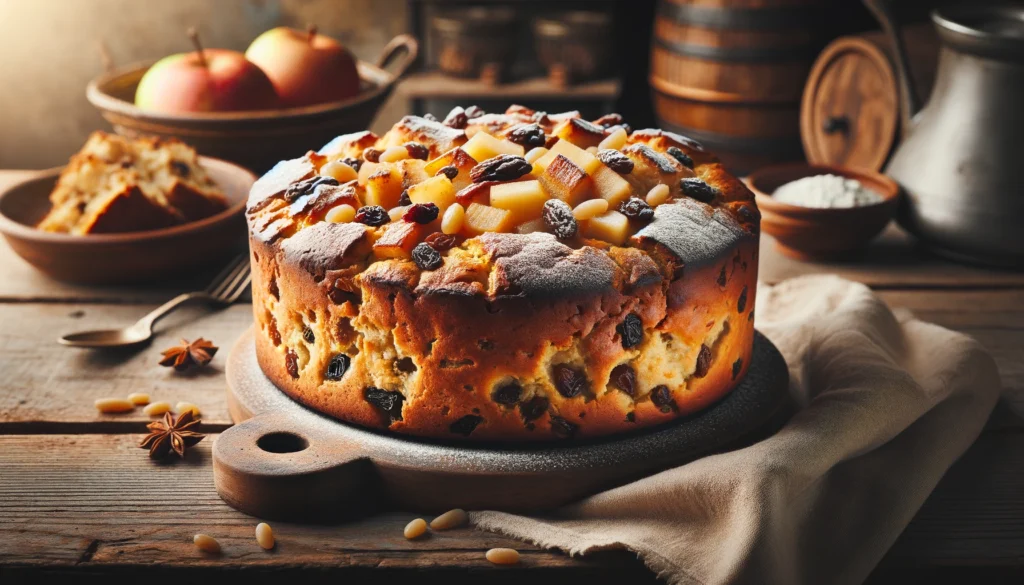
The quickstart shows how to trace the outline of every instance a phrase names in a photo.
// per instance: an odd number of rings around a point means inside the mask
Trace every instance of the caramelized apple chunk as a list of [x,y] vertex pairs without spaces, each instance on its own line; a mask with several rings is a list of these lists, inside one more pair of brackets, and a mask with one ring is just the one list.
[[433,177],[443,168],[449,166],[454,166],[458,171],[458,175],[451,181],[457,190],[461,190],[470,184],[470,171],[478,162],[461,148],[455,148],[443,154],[437,158],[427,163],[424,170],[427,175]]
[[446,175],[437,175],[412,186],[408,189],[408,193],[410,201],[415,204],[421,204],[432,203],[437,206],[442,214],[451,204],[456,202],[456,188]]
[[617,245],[621,245],[626,241],[629,236],[629,222],[627,217],[618,211],[610,210],[601,215],[590,219],[584,222],[583,232],[586,237],[597,239]]
[[376,256],[384,258],[410,258],[412,250],[423,238],[426,233],[427,226],[413,222],[397,221],[385,225],[381,234],[373,244],[373,251]]
[[549,197],[538,180],[525,181],[495,184],[490,190],[490,205],[511,212],[513,223],[520,224],[540,217],[545,202]]
[[486,232],[511,232],[514,225],[510,211],[473,202],[466,211],[465,216],[463,230],[473,236],[482,234]]
[[555,128],[553,134],[559,137],[561,141],[567,141],[583,149],[598,146],[605,137],[605,128],[579,118],[570,118]]
[[553,197],[561,200],[573,207],[589,197],[593,190],[593,179],[582,168],[563,155],[558,154],[538,178],[546,191]]
[[524,147],[507,140],[502,140],[481,131],[473,135],[461,148],[471,157],[477,161],[483,161],[497,156],[503,154],[522,156],[524,153]]
[[382,163],[376,171],[366,179],[366,185],[365,204],[371,206],[380,206],[389,209],[398,205],[401,194],[404,189],[402,175],[397,166]]

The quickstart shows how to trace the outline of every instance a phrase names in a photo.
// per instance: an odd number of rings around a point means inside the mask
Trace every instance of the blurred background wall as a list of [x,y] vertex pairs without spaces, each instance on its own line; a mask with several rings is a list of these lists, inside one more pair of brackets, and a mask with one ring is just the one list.
[[[406,1],[400,0],[0,0],[0,168],[43,168],[62,164],[78,149],[92,130],[109,127],[85,98],[85,86],[91,78],[102,72],[101,41],[115,64],[122,65],[191,50],[184,30],[195,25],[205,46],[243,50],[260,33],[281,24],[303,28],[314,22],[322,32],[339,39],[361,59],[374,62],[389,39],[405,30]],[[407,109],[399,98],[393,98],[378,117],[386,128]]]

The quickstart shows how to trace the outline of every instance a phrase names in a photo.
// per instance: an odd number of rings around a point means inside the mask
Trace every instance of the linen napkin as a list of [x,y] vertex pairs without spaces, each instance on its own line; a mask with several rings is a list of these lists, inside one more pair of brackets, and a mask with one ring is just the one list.
[[472,513],[472,521],[481,528],[578,555],[601,549],[623,548],[636,552],[651,569],[671,584],[838,584],[862,582],[899,535],[949,466],[978,436],[998,398],[1001,386],[994,361],[973,338],[915,320],[908,312],[896,316],[867,287],[832,276],[810,276],[758,288],[756,312],[758,328],[780,349],[790,369],[790,391],[800,409],[777,434],[743,449],[709,456],[588,498],[545,517],[530,518],[491,511]]

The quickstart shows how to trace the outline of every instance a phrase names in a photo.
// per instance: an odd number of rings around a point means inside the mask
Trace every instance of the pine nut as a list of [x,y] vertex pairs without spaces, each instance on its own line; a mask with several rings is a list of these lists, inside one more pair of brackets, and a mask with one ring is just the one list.
[[404,535],[406,539],[412,540],[421,537],[426,533],[427,527],[426,521],[421,518],[417,518],[407,524],[404,530]]
[[649,191],[646,197],[646,201],[651,207],[656,207],[666,202],[669,197],[670,191],[668,186],[664,184],[658,184]]
[[586,149],[586,151],[591,154],[595,156],[599,149],[595,146],[591,146]]
[[602,140],[598,147],[599,150],[608,149],[618,150],[624,146],[627,140],[627,134],[624,128],[619,127]]
[[269,550],[273,549],[275,545],[275,541],[271,527],[265,523],[260,523],[256,526],[255,533],[256,540],[259,546],[265,550]]
[[396,162],[404,159],[409,158],[409,153],[405,146],[392,146],[383,151],[379,158],[379,162]]
[[446,530],[456,528],[466,524],[468,517],[467,513],[461,509],[453,509],[437,517],[430,522],[430,528],[434,530]]
[[125,399],[111,398],[103,398],[95,401],[95,407],[102,413],[110,414],[111,413],[124,413],[134,410],[135,406],[131,401]]
[[544,147],[535,147],[525,154],[525,160],[532,164],[538,159],[548,152],[548,149]]
[[454,203],[447,209],[442,217],[441,229],[444,234],[456,234],[460,232],[463,226],[465,217],[465,209],[460,203]]
[[353,221],[357,210],[352,206],[347,204],[343,204],[329,210],[325,217],[326,221],[334,223],[347,223]]
[[340,183],[345,183],[357,179],[357,173],[352,167],[339,161],[332,161],[322,165],[319,175],[332,177]]
[[389,217],[392,222],[397,222],[401,220],[404,215],[408,210],[412,206],[399,206],[395,207],[388,211]]
[[518,564],[520,555],[515,549],[505,548],[494,548],[487,551],[485,555],[487,560],[494,564],[503,565]]
[[221,552],[221,548],[218,542],[213,538],[207,535],[199,533],[194,536],[193,541],[196,547],[204,553],[213,554],[218,554]]
[[144,406],[150,403],[150,396],[145,393],[132,393],[127,396],[128,401],[137,406]]
[[152,402],[143,408],[143,413],[148,416],[159,416],[172,410],[171,403],[164,401]]
[[608,202],[604,199],[598,198],[585,201],[576,206],[573,210],[573,214],[576,219],[581,221],[590,219],[603,214],[608,210]]
[[174,410],[180,415],[187,411],[191,410],[193,414],[193,417],[197,417],[201,416],[199,408],[195,405],[191,403],[182,401],[176,405]]

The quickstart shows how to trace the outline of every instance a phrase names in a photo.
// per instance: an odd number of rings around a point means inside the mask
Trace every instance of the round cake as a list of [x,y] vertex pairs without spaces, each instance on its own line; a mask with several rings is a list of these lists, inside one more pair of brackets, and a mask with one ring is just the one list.
[[257,358],[263,371],[280,389],[305,406],[349,423],[415,436],[451,440],[514,442],[592,438],[666,423],[708,407],[728,393],[745,375],[752,351],[760,217],[751,192],[693,139],[657,129],[633,130],[615,113],[587,122],[576,111],[553,115],[514,105],[502,114],[485,114],[475,107],[455,109],[445,118],[406,116],[382,137],[366,131],[338,137],[319,150],[279,164],[254,184],[248,203]]

